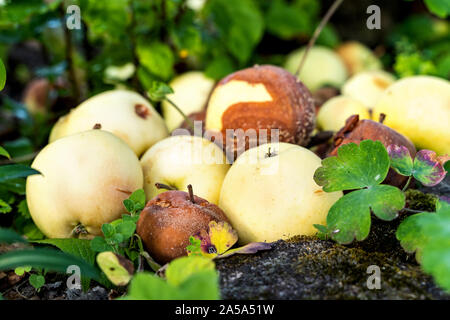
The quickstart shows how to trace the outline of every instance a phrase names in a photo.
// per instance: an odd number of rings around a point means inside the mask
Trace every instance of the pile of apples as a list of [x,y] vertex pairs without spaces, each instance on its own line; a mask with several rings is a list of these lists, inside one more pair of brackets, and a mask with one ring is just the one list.
[[[162,263],[185,254],[190,236],[206,228],[210,221],[227,221],[236,229],[243,244],[255,241],[269,242],[294,236],[315,234],[314,224],[325,224],[329,208],[342,196],[341,192],[325,193],[313,180],[314,171],[321,165],[321,158],[306,147],[314,134],[320,130],[334,131],[334,138],[325,144],[325,156],[334,155],[341,144],[369,139],[381,141],[384,145],[395,144],[405,145],[415,155],[416,147],[431,149],[441,154],[450,152],[450,82],[430,76],[415,76],[399,80],[381,69],[381,63],[371,51],[360,43],[349,42],[334,50],[318,46],[312,48],[298,79],[293,75],[304,52],[304,48],[287,56],[285,69],[269,65],[255,66],[232,73],[216,84],[199,71],[188,72],[177,77],[170,84],[174,91],[169,97],[192,119],[202,121],[201,135],[169,135],[178,128],[186,126],[181,115],[165,100],[162,104],[162,117],[147,99],[132,91],[114,90],[99,94],[85,101],[57,122],[52,130],[48,144],[38,155],[32,165],[41,175],[30,176],[27,181],[27,202],[33,220],[45,235],[51,238],[83,237],[90,238],[101,234],[101,226],[118,218],[124,213],[123,201],[135,190],[144,188],[148,203],[137,224],[137,231],[151,254]],[[262,128],[269,132],[266,143],[246,137],[239,147],[238,137],[226,140],[228,132],[255,130],[258,139]],[[335,87],[340,94],[319,105],[314,98],[327,86]],[[396,185],[404,183],[392,173],[386,182]],[[381,116],[385,123],[372,120]]]

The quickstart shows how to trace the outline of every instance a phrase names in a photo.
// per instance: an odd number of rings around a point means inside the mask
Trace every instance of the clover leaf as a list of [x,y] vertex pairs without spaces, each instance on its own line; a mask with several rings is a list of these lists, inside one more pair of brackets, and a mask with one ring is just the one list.
[[447,156],[437,157],[434,151],[424,149],[417,152],[414,161],[412,158],[407,148],[403,146],[393,145],[389,145],[387,149],[391,160],[391,166],[400,174],[406,176],[413,177],[424,185],[429,187],[434,186],[441,182],[444,179],[447,172],[444,168],[444,163],[449,160]]
[[380,141],[364,140],[358,145],[354,143],[345,144],[338,149],[337,157],[328,157],[322,161],[322,166],[317,169],[314,175],[315,182],[322,187],[325,192],[331,192],[349,190],[354,190],[340,198],[330,209],[327,216],[327,226],[315,225],[321,236],[329,237],[342,244],[350,243],[354,240],[364,240],[369,234],[371,222],[371,212],[380,219],[388,221],[395,219],[399,211],[405,206],[405,196],[400,189],[389,185],[379,185],[387,176],[390,165],[389,155]]
[[416,258],[422,265],[424,271],[432,275],[437,283],[443,288],[450,291],[450,273],[447,271],[450,270],[450,198],[443,197],[436,203],[436,212],[425,212],[416,214],[408,217],[401,223],[397,231],[396,235],[402,246],[407,251],[412,252],[416,251]]

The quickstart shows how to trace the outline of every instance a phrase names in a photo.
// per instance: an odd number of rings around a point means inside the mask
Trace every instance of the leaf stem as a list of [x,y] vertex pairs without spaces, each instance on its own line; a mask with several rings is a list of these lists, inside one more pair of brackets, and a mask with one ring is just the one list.
[[191,119],[187,116],[186,115],[173,101],[166,97],[164,99],[172,105],[182,116],[187,123],[191,128],[193,131],[194,129],[194,125]]
[[412,175],[410,176],[409,176],[407,181],[405,185],[402,189],[402,192],[405,192],[407,188],[408,188],[410,183],[412,179]]
[[322,30],[325,26],[331,17],[344,0],[335,0],[331,7],[330,7],[318,26],[315,30],[313,34],[313,35],[308,43],[302,58],[298,67],[295,73],[297,79],[305,62],[309,51],[313,46],[315,43]]

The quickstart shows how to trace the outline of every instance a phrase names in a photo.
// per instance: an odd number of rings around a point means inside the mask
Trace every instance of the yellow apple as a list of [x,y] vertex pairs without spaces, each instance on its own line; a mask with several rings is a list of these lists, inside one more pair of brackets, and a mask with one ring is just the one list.
[[395,82],[395,77],[391,74],[381,70],[376,71],[369,71],[358,73],[345,82],[342,88],[342,94],[353,98],[360,101],[365,105],[370,108],[374,107],[384,90]]
[[311,151],[298,145],[286,143],[276,143],[263,145],[247,150],[233,164],[224,179],[220,196],[219,206],[225,213],[238,233],[241,242],[265,241],[269,242],[287,238],[297,235],[314,235],[317,231],[312,224],[325,224],[328,211],[333,204],[342,196],[342,192],[325,193],[313,180],[314,171],[321,165],[321,159]]
[[[175,92],[166,96],[172,101],[183,111],[185,115],[189,115],[193,113],[202,111],[205,107],[211,91],[214,85],[214,80],[205,76],[203,72],[195,71],[191,71],[178,76],[171,81],[170,85]],[[182,123],[184,119],[178,111],[168,102],[165,99],[162,103],[162,113],[167,126],[170,132],[179,127]]]
[[[330,85],[339,88],[344,83],[348,76],[346,68],[342,60],[333,50],[320,46],[313,46],[310,50],[299,76],[299,79],[306,85],[309,90],[314,91],[325,85]],[[293,52],[288,55],[285,65],[285,69],[295,74],[305,51],[305,47]]]
[[353,75],[363,71],[379,70],[382,69],[382,63],[374,54],[370,49],[361,43],[356,41],[349,41],[340,45],[336,50],[336,51],[341,58],[345,64],[347,68],[350,75]]
[[114,134],[126,142],[138,156],[158,141],[168,136],[168,131],[163,119],[146,99],[137,93],[125,90],[110,90],[94,96],[84,102],[77,107],[71,110],[69,114],[59,119],[53,128],[50,136],[49,143],[58,139],[71,134],[88,130],[96,127]]
[[149,149],[141,158],[141,163],[144,174],[144,187],[146,195],[149,200],[166,190],[156,188],[154,183],[162,183],[183,191],[188,191],[187,186],[191,184],[196,195],[207,200],[212,203],[217,204],[219,198],[222,182],[230,166],[227,162],[223,151],[214,143],[206,139],[196,136],[180,135],[167,138],[159,142]]
[[358,114],[360,119],[370,119],[370,114],[366,106],[359,101],[347,96],[340,95],[332,98],[323,104],[319,110],[317,117],[317,122],[320,129],[327,131],[339,131],[345,124],[346,119],[352,115]]
[[422,148],[430,149],[440,154],[450,154],[450,82],[443,79],[431,76],[411,76],[400,80],[396,82],[387,89],[384,92],[373,109],[375,119],[383,112],[386,116],[384,123],[385,124],[411,139],[417,147]]
[[76,235],[75,229],[84,230],[79,236],[88,238],[101,234],[101,225],[110,222],[121,217],[125,210],[122,202],[134,191],[143,187],[143,174],[137,157],[125,142],[108,132],[100,130],[90,130],[60,139],[46,146],[37,156],[32,164],[33,168],[39,171],[43,175],[34,175],[27,178],[26,189],[27,204],[33,221],[48,238],[68,238]]

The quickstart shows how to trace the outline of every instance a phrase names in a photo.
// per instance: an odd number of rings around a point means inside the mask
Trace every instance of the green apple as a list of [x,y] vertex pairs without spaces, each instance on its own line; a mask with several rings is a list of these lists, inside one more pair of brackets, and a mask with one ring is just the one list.
[[92,129],[94,127],[111,132],[126,142],[138,156],[158,141],[168,136],[168,131],[163,119],[146,99],[137,93],[125,90],[110,90],[94,96],[84,102],[77,107],[71,110],[69,114],[60,118],[53,128],[48,141],[52,142],[67,135]]
[[238,157],[228,172],[223,182],[219,203],[219,207],[223,210],[239,234],[239,238],[242,243],[247,243],[255,241],[265,241],[269,242],[289,238],[296,235],[312,235],[317,232],[313,224],[326,224],[327,213],[334,202],[342,196],[342,192],[325,193],[313,180],[314,171],[321,165],[321,159],[308,149],[289,143],[276,143],[262,145],[248,150]]
[[148,200],[165,191],[155,187],[155,183],[160,183],[168,185],[178,190],[188,191],[187,186],[191,184],[196,195],[207,200],[212,203],[217,204],[219,198],[222,182],[230,166],[227,162],[223,151],[214,143],[208,140],[197,136],[179,135],[167,138],[159,142],[149,149],[141,158],[141,163],[144,174],[144,188]]
[[32,219],[42,232],[49,238],[68,238],[77,235],[78,231],[83,230],[78,236],[90,238],[97,235],[101,235],[101,225],[110,222],[121,217],[125,210],[122,202],[134,191],[143,187],[143,174],[137,157],[127,144],[109,132],[98,130],[90,130],[62,138],[46,146],[37,156],[32,164],[33,168],[39,171],[42,175],[34,175],[27,178],[26,189],[26,198]]
[[[299,78],[311,91],[315,91],[321,87],[326,85],[330,85],[335,87],[340,88],[347,78],[348,77],[347,70],[342,60],[333,50],[320,46],[313,46],[310,50],[300,73]],[[285,64],[285,69],[294,74],[296,71],[305,52],[305,48],[302,48],[289,54]]]
[[360,119],[370,119],[370,114],[368,108],[364,104],[359,101],[347,96],[340,95],[330,99],[321,106],[318,113],[317,118],[317,122],[320,129],[327,131],[339,131],[345,124],[346,119],[352,115],[358,114]]
[[[214,80],[205,76],[203,72],[191,71],[175,77],[170,83],[170,85],[175,92],[166,96],[172,101],[187,115],[204,110],[211,91],[214,85]],[[162,113],[167,126],[170,132],[179,127],[182,123],[184,119],[180,113],[168,102],[165,99],[162,103]]]
[[344,83],[342,90],[342,94],[348,96],[360,101],[369,108],[373,108],[382,94],[389,86],[395,82],[395,77],[390,73],[380,70],[375,71],[367,71],[359,73],[353,76]]
[[361,43],[356,41],[349,41],[340,45],[336,50],[336,51],[341,58],[345,64],[347,68],[350,75],[354,75],[360,72],[365,71],[379,70],[382,69],[382,64],[381,62],[370,49]]
[[396,82],[387,89],[384,92],[373,109],[375,119],[383,112],[386,116],[384,123],[395,130],[408,137],[417,147],[422,148],[430,149],[440,154],[450,154],[450,82],[443,79],[431,76],[411,76],[400,80]]

